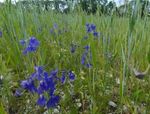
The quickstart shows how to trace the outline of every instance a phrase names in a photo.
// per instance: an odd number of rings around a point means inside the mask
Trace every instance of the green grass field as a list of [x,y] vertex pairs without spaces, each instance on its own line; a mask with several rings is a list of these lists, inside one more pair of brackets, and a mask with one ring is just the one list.
[[[150,18],[146,17],[142,19],[134,16],[129,17],[118,17],[114,15],[110,16],[87,15],[82,12],[76,12],[69,14],[62,14],[51,12],[43,12],[39,13],[34,9],[30,11],[25,10],[20,7],[14,8],[7,6],[0,8],[0,31],[2,31],[2,35],[0,38],[0,73],[1,77],[0,90],[0,114],[44,114],[52,114],[57,110],[59,114],[109,114],[107,113],[116,114],[150,114],[150,71],[146,72],[143,79],[139,79],[134,70],[135,68],[139,73],[145,71],[150,64]],[[71,70],[75,75],[75,79],[72,83],[68,79],[63,85],[58,82],[55,94],[60,95],[60,100],[56,107],[47,109],[46,106],[41,107],[36,104],[38,96],[37,94],[32,94],[28,91],[24,89],[21,96],[17,97],[14,95],[16,90],[21,87],[20,84],[22,80],[26,80],[34,70],[34,66],[43,66],[47,72],[58,68],[58,77],[61,77],[61,70]],[[25,55],[21,52],[25,49],[19,42],[23,39],[27,40],[33,36],[41,43],[35,52]],[[84,47],[88,45],[91,48],[85,61],[93,65],[88,69],[85,65],[81,64],[82,58],[85,51]],[[96,31],[100,34],[97,38],[90,33],[87,33],[86,28],[87,23],[96,25]],[[75,52],[71,53],[70,49],[73,44],[75,47]],[[84,36],[88,36],[87,40]]]

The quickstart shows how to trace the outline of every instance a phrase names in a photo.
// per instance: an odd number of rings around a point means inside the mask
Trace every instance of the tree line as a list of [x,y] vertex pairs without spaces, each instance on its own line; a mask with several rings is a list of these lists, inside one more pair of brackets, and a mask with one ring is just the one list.
[[112,1],[108,2],[107,0],[63,0],[65,1],[57,0],[52,1],[46,0],[47,1],[34,0],[30,1],[26,0],[22,1],[17,2],[17,5],[22,3],[23,7],[29,8],[28,9],[33,6],[33,5],[46,11],[53,10],[57,11],[55,12],[68,13],[72,11],[79,10],[79,9],[84,11],[85,13],[90,14],[94,14],[99,13],[101,15],[110,15],[114,14],[120,16],[128,15],[132,14],[133,11],[138,9],[138,12],[141,17],[143,17],[150,14],[150,2],[147,0],[133,0],[129,2],[126,2],[126,4],[122,5],[118,7],[117,7],[116,3]]

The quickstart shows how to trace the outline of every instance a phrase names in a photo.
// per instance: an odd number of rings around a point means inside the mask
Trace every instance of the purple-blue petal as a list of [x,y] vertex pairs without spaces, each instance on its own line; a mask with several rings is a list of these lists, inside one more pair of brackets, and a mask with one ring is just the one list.
[[31,37],[29,40],[29,45],[32,47],[38,47],[40,43],[35,37]]
[[91,68],[92,66],[92,64],[91,63],[87,63],[86,66],[87,68]]
[[24,40],[20,40],[20,43],[23,47],[26,43],[26,41]]
[[53,108],[57,106],[59,102],[60,98],[59,96],[51,96],[47,103],[47,108]]
[[15,92],[14,96],[16,97],[20,97],[22,94],[21,90],[19,89],[18,88]]
[[94,31],[96,30],[96,26],[93,24],[91,24],[91,28],[93,32]]
[[86,54],[85,52],[82,56],[81,60],[81,64],[84,65],[86,60]]
[[44,91],[40,86],[38,87],[37,88],[37,94],[41,95],[42,93],[43,95]]
[[62,73],[62,77],[60,79],[62,84],[64,84],[66,79],[66,72],[64,70]]
[[0,31],[0,37],[2,37],[2,31]]
[[93,36],[98,37],[99,35],[99,33],[97,32],[93,32]]
[[53,28],[56,29],[58,28],[58,25],[55,23],[54,22]]
[[87,45],[83,48],[86,49],[88,52],[90,48],[90,47],[91,46]]
[[71,53],[74,53],[76,51],[77,45],[73,44],[71,44],[71,48],[70,49]]
[[69,75],[68,73],[70,81],[74,81],[75,79],[75,74],[71,71],[69,71]]
[[54,70],[53,69],[50,73],[51,78],[52,77],[55,77],[57,75],[58,71],[58,69]]
[[21,83],[21,87],[25,89],[27,88],[29,84],[28,80],[23,80]]
[[36,92],[37,92],[37,90],[34,84],[34,81],[30,79],[28,80],[23,80],[21,83],[21,87],[28,90],[33,93]]
[[45,95],[40,95],[39,99],[37,100],[37,104],[42,107],[44,107],[46,105],[46,101],[47,102],[45,97],[43,96]]

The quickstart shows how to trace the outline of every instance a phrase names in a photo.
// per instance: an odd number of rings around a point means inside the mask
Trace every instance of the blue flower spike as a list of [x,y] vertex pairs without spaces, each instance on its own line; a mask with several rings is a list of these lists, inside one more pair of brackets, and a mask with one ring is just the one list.
[[40,44],[40,42],[34,37],[30,37],[29,41],[28,39],[27,41],[22,39],[21,41],[20,39],[20,43],[22,46],[26,46],[24,50],[23,49],[23,54],[26,55],[28,53],[35,52],[39,46]]

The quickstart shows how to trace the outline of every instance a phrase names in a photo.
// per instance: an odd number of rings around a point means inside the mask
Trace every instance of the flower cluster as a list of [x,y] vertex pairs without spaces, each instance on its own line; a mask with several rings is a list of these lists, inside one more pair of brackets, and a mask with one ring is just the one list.
[[[35,68],[35,72],[31,74],[29,78],[26,80],[21,81],[21,86],[22,88],[27,90],[32,93],[37,94],[38,94],[39,98],[37,100],[37,104],[42,107],[52,108],[57,106],[59,102],[60,98],[60,96],[56,95],[55,94],[57,82],[62,82],[60,83],[64,84],[67,77],[65,76],[68,76],[70,81],[74,81],[75,79],[75,74],[71,71],[63,71],[61,77],[58,77],[58,69],[54,70],[53,69],[50,73],[46,72],[42,66],[36,66]],[[20,94],[18,90],[16,92],[16,96],[19,96]]]
[[92,63],[92,56],[90,48],[90,46],[86,45],[84,48],[84,52],[83,55],[82,53],[81,64],[88,68],[91,68],[92,66],[91,61]]
[[87,33],[92,33],[94,37],[98,37],[99,35],[99,34],[96,30],[96,25],[87,23],[86,25],[86,29]]
[[25,46],[25,49],[23,50],[23,54],[25,54],[25,55],[30,52],[35,52],[39,46],[40,42],[34,37],[30,37],[30,39],[28,40],[20,40],[20,44],[23,46]]

